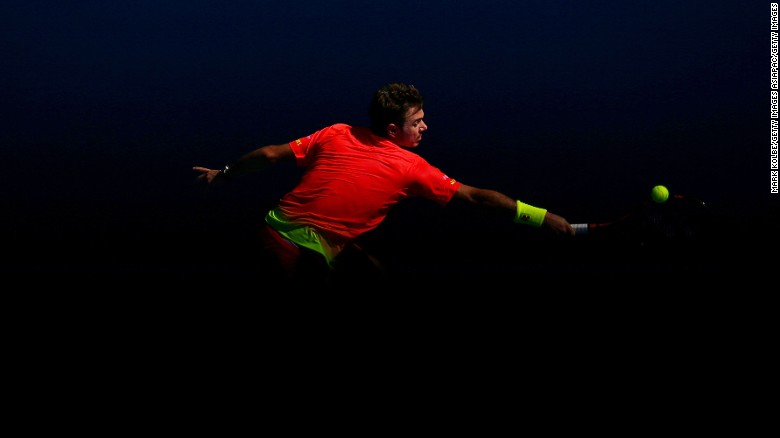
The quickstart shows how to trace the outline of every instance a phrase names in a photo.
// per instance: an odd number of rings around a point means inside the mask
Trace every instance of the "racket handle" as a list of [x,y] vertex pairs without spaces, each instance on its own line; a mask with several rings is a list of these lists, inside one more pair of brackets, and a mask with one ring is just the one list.
[[571,225],[575,232],[575,235],[584,235],[588,233],[588,224],[584,223],[578,223],[576,224],[571,224]]

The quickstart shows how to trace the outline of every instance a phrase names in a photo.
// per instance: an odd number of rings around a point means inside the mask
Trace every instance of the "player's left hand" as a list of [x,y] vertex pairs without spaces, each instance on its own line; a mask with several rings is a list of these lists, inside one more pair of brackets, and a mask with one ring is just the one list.
[[203,167],[196,166],[192,169],[202,173],[196,178],[200,181],[204,181],[209,184],[213,183],[217,179],[221,173],[220,170],[211,169]]

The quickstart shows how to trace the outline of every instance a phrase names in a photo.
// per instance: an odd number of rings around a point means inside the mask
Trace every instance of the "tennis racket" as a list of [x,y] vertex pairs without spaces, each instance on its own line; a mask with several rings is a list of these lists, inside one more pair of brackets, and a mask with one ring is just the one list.
[[636,243],[641,245],[662,244],[692,244],[707,240],[714,230],[715,223],[713,214],[704,202],[698,199],[682,195],[673,195],[666,202],[658,203],[651,200],[647,200],[614,219],[605,222],[579,223],[572,224],[576,236],[585,236],[626,243]]

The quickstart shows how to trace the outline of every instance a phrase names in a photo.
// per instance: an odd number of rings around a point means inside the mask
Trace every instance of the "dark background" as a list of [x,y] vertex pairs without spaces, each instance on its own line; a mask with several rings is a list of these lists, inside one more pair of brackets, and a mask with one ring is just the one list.
[[607,220],[646,199],[654,184],[665,184],[671,192],[703,199],[723,225],[702,251],[694,253],[651,253],[561,240],[542,231],[460,209],[444,209],[425,200],[405,200],[365,242],[397,272],[432,279],[481,280],[531,272],[561,279],[568,273],[639,273],[695,270],[714,273],[777,262],[778,195],[769,192],[769,4],[760,2],[645,2],[395,1],[266,2],[262,1],[29,1],[5,1],[0,8],[1,91],[0,154],[3,163],[2,238],[6,252],[5,272],[40,278],[109,276],[120,281],[158,275],[174,280],[251,279],[265,274],[255,234],[266,211],[294,184],[300,170],[289,164],[208,189],[196,183],[192,165],[219,168],[258,146],[288,142],[332,123],[366,124],[367,103],[374,90],[390,80],[412,83],[424,92],[429,130],[417,152],[452,177],[474,186],[496,189],[566,217],[571,223]]

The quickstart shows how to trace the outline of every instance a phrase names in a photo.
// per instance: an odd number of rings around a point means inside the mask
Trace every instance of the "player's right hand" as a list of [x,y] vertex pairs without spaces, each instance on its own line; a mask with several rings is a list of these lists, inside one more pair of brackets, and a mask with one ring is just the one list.
[[562,217],[554,214],[548,211],[545,216],[543,224],[557,234],[562,234],[574,236],[575,235],[575,231],[571,224]]

